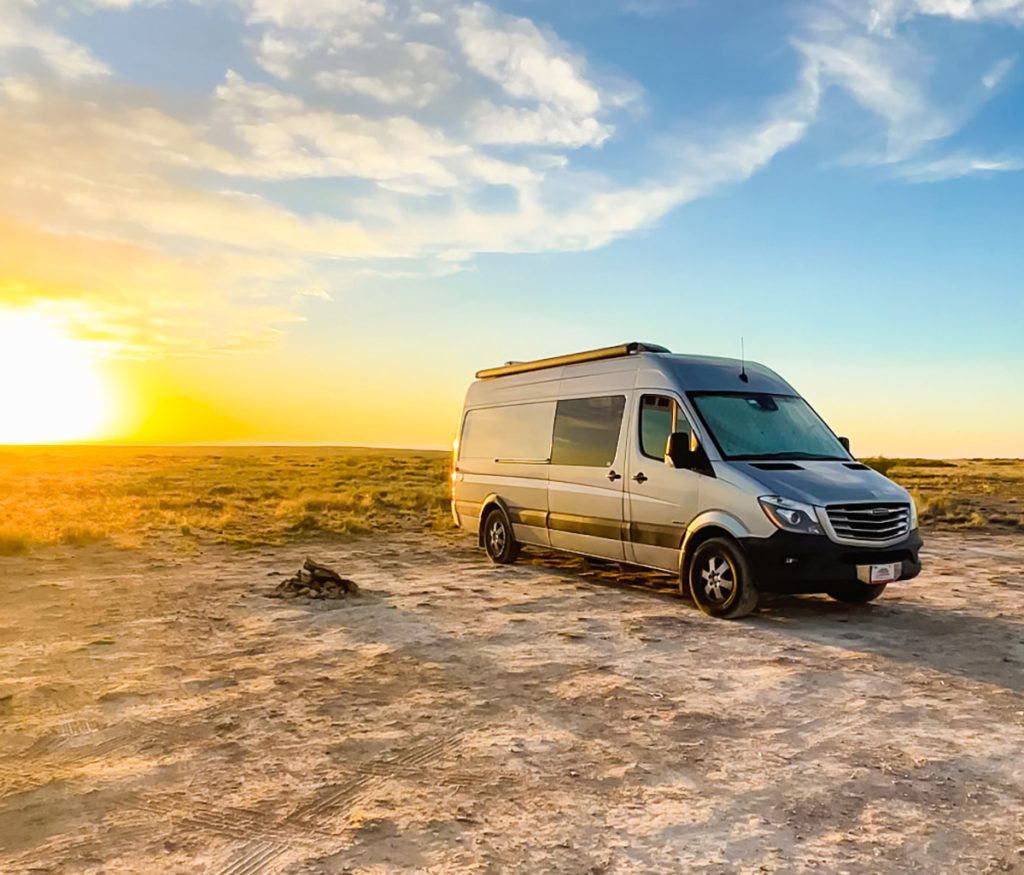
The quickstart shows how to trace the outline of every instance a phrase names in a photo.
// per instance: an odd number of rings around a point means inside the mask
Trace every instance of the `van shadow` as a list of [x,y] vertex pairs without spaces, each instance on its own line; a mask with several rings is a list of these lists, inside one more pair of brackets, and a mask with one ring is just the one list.
[[680,593],[676,576],[613,560],[604,560],[570,554],[552,552],[536,548],[531,548],[520,555],[518,564],[562,573],[567,579],[574,579],[580,584],[596,584],[629,592],[642,592],[653,597],[674,601],[689,601],[689,597]]
[[[728,623],[737,623],[786,638],[879,656],[923,670],[936,671],[995,686],[1016,693],[1024,693],[1024,626],[1018,622],[971,613],[959,607],[931,606],[914,599],[914,587],[921,584],[897,584],[877,602],[864,605],[843,604],[823,595],[763,595],[758,611],[743,620],[723,622],[723,634],[729,634]],[[560,573],[568,579],[677,603],[681,609],[696,610],[688,596],[680,594],[675,576],[615,562],[605,562],[538,550],[522,554],[519,563]]]

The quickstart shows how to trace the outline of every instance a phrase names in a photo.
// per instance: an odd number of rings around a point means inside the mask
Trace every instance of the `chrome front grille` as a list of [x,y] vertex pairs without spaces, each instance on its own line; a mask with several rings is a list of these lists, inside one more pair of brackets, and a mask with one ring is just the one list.
[[876,503],[858,504],[827,505],[826,512],[831,526],[838,539],[865,542],[887,542],[907,535],[910,530],[910,506],[904,503]]

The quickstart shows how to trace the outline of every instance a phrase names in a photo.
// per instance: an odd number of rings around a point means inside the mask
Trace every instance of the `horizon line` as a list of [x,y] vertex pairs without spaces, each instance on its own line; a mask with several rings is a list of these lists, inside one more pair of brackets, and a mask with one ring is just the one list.
[[[451,453],[452,446],[397,446],[389,444],[365,444],[281,442],[226,442],[208,441],[186,442],[140,442],[84,441],[52,442],[0,443],[0,451],[39,449],[109,448],[126,449],[158,448],[163,449],[339,449],[357,450],[432,452]],[[1024,456],[890,456],[881,455],[859,457],[866,459],[920,459],[932,461],[1024,461]]]
[[190,448],[194,449],[265,448],[321,448],[424,451],[437,452],[451,452],[451,446],[397,446],[389,444],[354,444],[313,442],[309,443],[297,442],[229,442],[207,441],[185,442],[77,441],[50,441],[46,442],[0,443],[0,450],[40,448]]

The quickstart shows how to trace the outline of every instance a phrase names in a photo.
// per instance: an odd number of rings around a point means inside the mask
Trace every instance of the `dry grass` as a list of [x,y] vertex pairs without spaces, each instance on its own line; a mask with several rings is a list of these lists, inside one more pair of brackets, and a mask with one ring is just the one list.
[[0,532],[0,556],[7,556],[16,555],[27,551],[30,543],[30,538],[21,533],[11,532]]
[[1024,459],[978,459],[944,460],[880,458],[861,460],[910,490],[917,503],[922,523],[934,526],[1000,530],[1024,528]]
[[[156,540],[185,545],[212,541],[236,544],[278,543],[303,534],[329,533],[342,536],[398,530],[439,531],[451,529],[447,488],[448,454],[440,452],[334,448],[37,447],[0,449],[0,555],[14,555],[43,544],[81,546],[105,539],[128,548]],[[1018,531],[1024,527],[1024,460],[975,460],[875,459],[866,461],[913,491],[924,525]]]
[[451,527],[447,488],[448,455],[444,453],[353,448],[211,448],[44,447],[0,450],[0,556],[23,552],[32,545],[61,544],[80,546],[106,539],[130,548],[154,539],[185,541],[208,540],[238,544],[278,543],[295,534],[327,532],[343,536],[400,529],[441,530]]

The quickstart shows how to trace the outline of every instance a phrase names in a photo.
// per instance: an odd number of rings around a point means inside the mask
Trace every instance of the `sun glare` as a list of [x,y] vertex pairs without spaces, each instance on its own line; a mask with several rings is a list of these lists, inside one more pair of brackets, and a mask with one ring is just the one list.
[[0,444],[61,442],[94,439],[107,416],[109,405],[108,393],[87,344],[70,337],[56,325],[39,316],[10,312],[0,314]]

